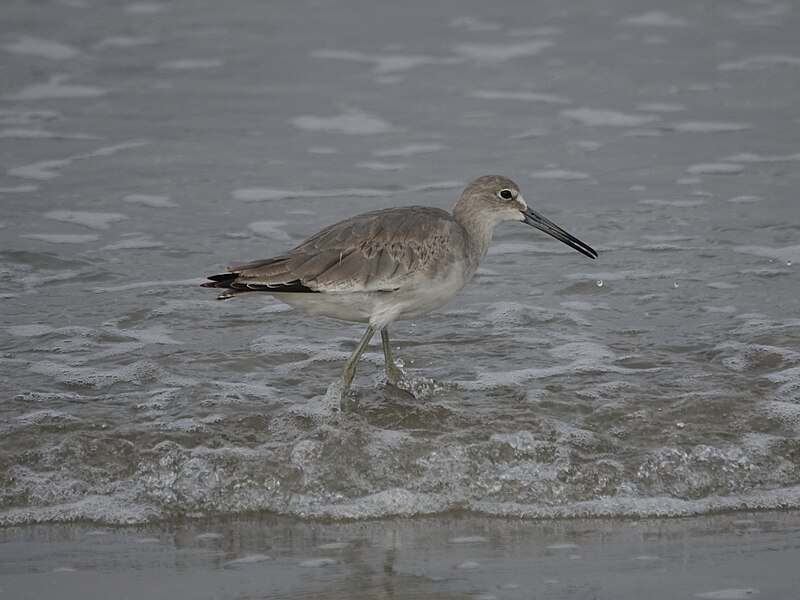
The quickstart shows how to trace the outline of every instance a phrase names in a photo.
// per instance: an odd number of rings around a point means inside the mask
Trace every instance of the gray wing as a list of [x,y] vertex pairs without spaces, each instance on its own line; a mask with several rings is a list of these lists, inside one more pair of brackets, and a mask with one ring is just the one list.
[[309,291],[313,292],[380,291],[396,290],[405,285],[413,285],[417,276],[427,271],[447,267],[459,253],[464,251],[464,233],[460,225],[446,211],[428,207],[400,207],[365,213],[327,227],[284,255],[277,257],[229,267],[227,277],[241,291]]

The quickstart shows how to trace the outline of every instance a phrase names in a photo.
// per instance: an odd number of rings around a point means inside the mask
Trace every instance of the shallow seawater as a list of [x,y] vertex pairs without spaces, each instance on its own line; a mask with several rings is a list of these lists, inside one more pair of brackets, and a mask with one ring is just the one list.
[[[787,3],[735,1],[722,3],[526,2],[361,3],[353,1],[287,3],[186,1],[114,3],[83,1],[14,2],[4,8],[0,102],[0,269],[4,282],[0,336],[0,525],[88,519],[108,526],[264,511],[303,518],[382,518],[455,512],[530,518],[689,515],[753,509],[800,508],[800,256],[797,191],[800,186],[800,67],[795,24],[799,8]],[[404,204],[451,206],[468,180],[494,171],[517,180],[529,204],[600,252],[596,262],[521,224],[502,225],[476,278],[447,307],[418,321],[394,324],[391,340],[407,377],[402,390],[385,384],[378,339],[361,362],[348,411],[337,411],[324,397],[362,332],[361,325],[308,319],[266,296],[220,303],[198,284],[227,265],[280,253],[331,222],[366,210]]]
[[626,598],[732,600],[793,597],[798,582],[794,572],[800,551],[797,511],[622,522],[608,519],[580,519],[560,521],[524,521],[467,515],[388,519],[372,522],[304,522],[270,515],[194,520],[176,523],[113,528],[78,523],[0,527],[0,548],[4,553],[0,566],[1,594],[21,600],[57,597],[63,600],[105,600],[110,590],[124,590],[125,597],[162,599],[269,598],[444,598],[450,600],[603,599]]

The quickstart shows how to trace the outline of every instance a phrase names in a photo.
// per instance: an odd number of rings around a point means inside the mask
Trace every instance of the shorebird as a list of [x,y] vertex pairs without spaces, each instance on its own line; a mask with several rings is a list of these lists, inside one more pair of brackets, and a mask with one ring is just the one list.
[[592,259],[598,256],[595,250],[536,212],[528,206],[515,183],[504,176],[491,175],[478,178],[465,188],[451,213],[433,207],[413,206],[383,209],[354,216],[327,227],[286,253],[276,257],[230,266],[227,273],[210,276],[204,287],[226,289],[217,299],[228,300],[244,294],[266,293],[303,312],[367,324],[367,329],[345,364],[341,379],[341,401],[349,394],[357,363],[376,331],[380,329],[387,379],[396,384],[402,377],[391,356],[388,328],[394,321],[419,318],[446,304],[472,277],[486,255],[495,226],[507,221],[519,221],[539,229]]

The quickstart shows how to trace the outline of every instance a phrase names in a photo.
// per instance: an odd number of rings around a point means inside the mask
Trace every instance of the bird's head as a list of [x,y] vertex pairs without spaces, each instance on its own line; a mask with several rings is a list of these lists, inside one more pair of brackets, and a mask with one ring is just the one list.
[[462,213],[463,218],[489,220],[491,228],[505,221],[521,221],[544,232],[594,260],[598,255],[595,250],[536,212],[528,206],[518,187],[512,180],[500,175],[487,175],[474,180],[464,190],[454,210],[454,214]]

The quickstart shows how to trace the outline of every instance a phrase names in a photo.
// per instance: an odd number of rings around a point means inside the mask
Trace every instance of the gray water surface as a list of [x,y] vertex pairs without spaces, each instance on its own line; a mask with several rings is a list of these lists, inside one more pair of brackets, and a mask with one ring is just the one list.
[[[364,518],[466,511],[527,517],[679,515],[762,508],[800,508],[800,313],[798,195],[800,184],[800,6],[773,1],[679,2],[393,2],[109,2],[6,2],[0,10],[0,269],[4,283],[0,335],[0,524],[87,519],[113,524],[262,510],[301,517]],[[323,398],[363,330],[361,325],[306,318],[266,296],[220,303],[198,283],[230,264],[279,254],[330,222],[367,210],[410,203],[450,208],[468,180],[497,171],[517,181],[531,206],[601,252],[594,262],[528,227],[510,223],[497,229],[493,249],[473,282],[447,307],[417,322],[397,322],[391,332],[413,396],[384,383],[379,342],[372,343],[359,367],[350,411],[338,413]]]
[[697,598],[701,600],[747,600],[753,598],[794,598],[798,583],[796,568],[800,554],[800,519],[796,510],[770,513],[718,515],[682,519],[629,521],[588,519],[525,521],[469,515],[446,515],[364,522],[301,522],[272,515],[246,516],[114,528],[78,523],[0,527],[2,594],[17,600],[105,600],[115,592],[129,599],[214,600],[221,598],[371,600],[375,598],[470,600],[527,600],[531,598],[585,600]]

